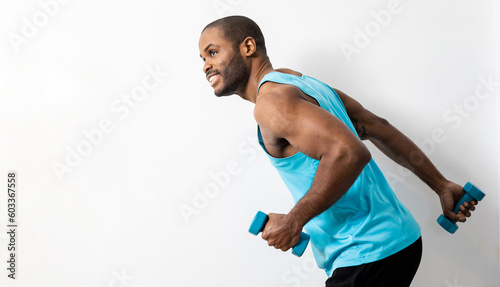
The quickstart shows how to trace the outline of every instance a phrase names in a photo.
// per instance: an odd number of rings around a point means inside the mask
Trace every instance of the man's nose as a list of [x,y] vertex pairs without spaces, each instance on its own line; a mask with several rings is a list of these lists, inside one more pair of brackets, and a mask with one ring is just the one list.
[[212,64],[210,63],[208,62],[210,61],[206,61],[203,66],[203,71],[205,74],[209,71],[208,70],[212,68]]

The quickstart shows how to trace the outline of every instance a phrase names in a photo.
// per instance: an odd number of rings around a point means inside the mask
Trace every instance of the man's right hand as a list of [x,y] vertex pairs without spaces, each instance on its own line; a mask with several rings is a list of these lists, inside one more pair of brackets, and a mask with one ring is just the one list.
[[443,211],[443,214],[450,219],[454,221],[465,222],[467,217],[471,217],[471,212],[475,210],[475,205],[479,204],[477,200],[473,200],[470,202],[465,202],[460,206],[460,210],[456,215],[453,210],[460,199],[465,193],[463,187],[450,181],[448,181],[438,193]]

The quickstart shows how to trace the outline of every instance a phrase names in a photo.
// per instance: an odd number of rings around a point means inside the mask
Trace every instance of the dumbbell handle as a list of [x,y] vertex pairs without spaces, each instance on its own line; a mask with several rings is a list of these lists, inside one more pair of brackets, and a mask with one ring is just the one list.
[[461,197],[459,201],[455,206],[455,207],[453,211],[456,215],[460,210],[459,207],[465,202],[469,202],[473,200],[481,201],[484,198],[485,194],[479,189],[469,182],[467,182],[465,186],[463,188],[465,192],[465,194]]
[[475,199],[467,193],[465,193],[460,199],[453,210],[453,213],[457,214],[460,210],[459,208],[463,203],[471,201]]
[[[256,235],[263,231],[269,219],[268,215],[260,211],[258,211],[253,220],[251,225],[249,229],[249,232],[255,235]],[[299,239],[297,243],[292,249],[292,254],[293,254],[299,257],[303,254],[307,246],[310,239],[310,235],[306,234],[307,233],[302,232]]]

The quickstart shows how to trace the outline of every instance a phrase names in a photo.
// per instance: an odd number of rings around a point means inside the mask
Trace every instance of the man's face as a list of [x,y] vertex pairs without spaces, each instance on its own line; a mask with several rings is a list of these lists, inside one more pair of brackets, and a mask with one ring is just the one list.
[[248,69],[243,57],[238,49],[234,49],[230,42],[223,38],[217,28],[209,28],[202,33],[199,42],[200,57],[204,60],[203,71],[214,90],[215,95],[219,97],[235,94],[241,86],[247,82],[249,75]]

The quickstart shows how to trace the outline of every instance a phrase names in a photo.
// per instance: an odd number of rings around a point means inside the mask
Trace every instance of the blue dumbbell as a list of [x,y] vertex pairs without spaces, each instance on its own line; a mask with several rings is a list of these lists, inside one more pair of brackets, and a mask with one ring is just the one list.
[[[264,230],[264,228],[267,223],[269,219],[268,215],[260,211],[258,211],[253,220],[249,229],[249,232],[254,235],[257,235]],[[310,235],[306,234],[307,233],[302,232],[298,242],[297,243],[292,249],[292,254],[293,254],[299,257],[303,254],[308,244],[310,239]]]
[[[463,187],[465,193],[456,205],[453,211],[455,214],[459,212],[459,207],[465,202],[469,202],[473,200],[481,201],[484,198],[485,194],[475,186],[469,182]],[[444,215],[440,215],[437,220],[438,224],[451,234],[455,233],[459,226],[453,221]]]

